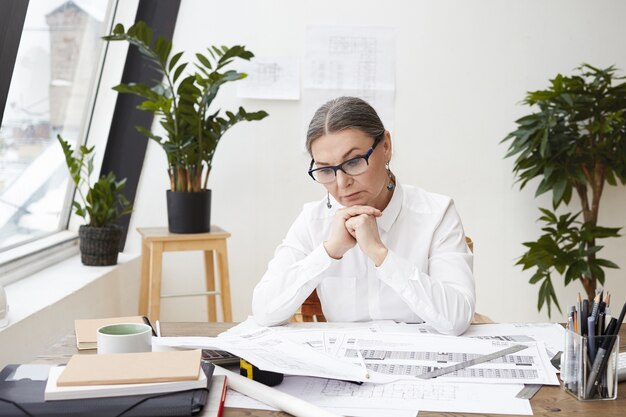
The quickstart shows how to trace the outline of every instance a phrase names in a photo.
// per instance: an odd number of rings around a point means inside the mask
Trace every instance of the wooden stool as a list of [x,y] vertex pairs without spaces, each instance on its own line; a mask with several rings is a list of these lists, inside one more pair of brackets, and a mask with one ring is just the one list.
[[[154,322],[160,318],[160,298],[206,295],[208,304],[208,322],[216,322],[216,296],[220,295],[222,307],[222,317],[225,322],[232,322],[232,316],[226,238],[231,237],[229,233],[212,224],[210,233],[186,234],[180,234],[170,233],[166,227],[137,228],[142,237],[142,258],[139,309],[139,314],[148,316]],[[206,282],[206,292],[174,295],[161,295],[162,262],[163,252],[174,251],[195,251],[204,251],[204,258]],[[220,284],[220,291],[216,291],[215,286],[216,282],[214,270],[214,251],[217,256]]]

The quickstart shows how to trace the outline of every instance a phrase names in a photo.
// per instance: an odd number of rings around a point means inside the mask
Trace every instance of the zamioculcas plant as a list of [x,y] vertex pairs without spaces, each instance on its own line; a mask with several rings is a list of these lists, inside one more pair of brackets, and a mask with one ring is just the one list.
[[145,127],[136,126],[142,134],[158,143],[165,152],[167,157],[171,191],[186,192],[196,192],[207,189],[207,184],[216,148],[224,133],[238,122],[260,120],[269,115],[264,111],[248,112],[241,106],[236,113],[226,111],[224,116],[220,116],[220,110],[210,110],[211,105],[223,84],[245,78],[247,74],[225,69],[236,59],[250,60],[254,55],[243,46],[219,47],[213,46],[207,49],[208,54],[197,53],[193,73],[184,75],[189,62],[181,62],[183,51],[171,55],[172,42],[159,35],[153,43],[153,31],[144,22],[138,21],[126,31],[123,25],[117,23],[111,35],[102,38],[108,41],[126,41],[137,47],[139,51],[161,75],[162,79],[158,80],[152,85],[133,83],[121,84],[113,88],[118,92],[135,94],[145,99],[137,108],[154,113],[159,117],[160,125],[165,129],[165,136],[157,136]]

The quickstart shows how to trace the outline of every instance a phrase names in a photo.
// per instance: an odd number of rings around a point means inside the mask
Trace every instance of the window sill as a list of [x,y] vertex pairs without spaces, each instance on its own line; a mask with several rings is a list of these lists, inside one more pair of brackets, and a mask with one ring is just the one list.
[[9,284],[25,277],[31,276],[39,271],[47,269],[64,260],[78,253],[78,237],[77,233],[69,231],[61,231],[11,249],[0,252],[0,285],[8,286]]
[[117,265],[106,267],[86,267],[80,261],[80,255],[73,256],[28,277],[15,282],[5,287],[9,309],[9,324],[0,330],[0,346],[4,346],[0,354],[0,368],[8,363],[18,363],[31,361],[37,355],[41,354],[53,343],[73,330],[74,320],[78,318],[107,317],[119,315],[132,315],[137,313],[139,281],[140,258],[138,254],[120,254]]

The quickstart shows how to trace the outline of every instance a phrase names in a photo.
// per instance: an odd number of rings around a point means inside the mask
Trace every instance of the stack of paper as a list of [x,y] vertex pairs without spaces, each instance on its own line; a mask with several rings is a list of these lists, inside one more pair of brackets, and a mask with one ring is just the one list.
[[[326,323],[313,326],[306,322],[302,327],[291,326],[264,328],[249,320],[217,338],[185,337],[155,339],[153,344],[184,348],[208,346],[225,350],[245,358],[259,368],[296,376],[288,377],[276,389],[338,413],[357,416],[386,415],[402,415],[419,410],[427,411],[514,414],[532,414],[529,400],[515,397],[527,384],[558,385],[558,380],[546,350],[546,344],[554,351],[561,350],[562,328],[550,324],[480,325],[480,329],[471,328],[466,337],[442,336],[426,325],[402,325],[379,322],[350,324]],[[511,346],[524,346],[519,352],[497,358],[490,362],[476,364],[428,381],[419,380],[415,377],[438,368],[447,367],[479,358],[483,355],[502,350]],[[360,381],[364,367],[371,376],[362,386],[344,381]]]

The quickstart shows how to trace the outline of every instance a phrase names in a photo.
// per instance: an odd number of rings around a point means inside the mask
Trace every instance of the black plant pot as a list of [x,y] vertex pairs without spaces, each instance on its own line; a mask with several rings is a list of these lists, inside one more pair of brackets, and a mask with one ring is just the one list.
[[171,233],[191,234],[192,233],[205,233],[210,231],[211,190],[196,192],[173,192],[167,189],[168,226]]
[[116,225],[112,225],[108,227],[97,227],[82,225],[79,229],[81,260],[84,265],[93,266],[105,266],[117,264],[120,243],[122,232],[122,228]]

